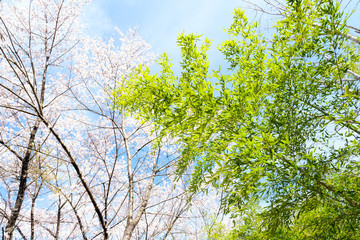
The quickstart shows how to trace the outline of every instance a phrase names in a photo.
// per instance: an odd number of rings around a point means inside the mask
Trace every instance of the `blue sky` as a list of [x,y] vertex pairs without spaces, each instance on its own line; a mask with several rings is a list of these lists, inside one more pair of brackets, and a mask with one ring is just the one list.
[[[210,53],[210,58],[218,56],[216,47],[220,42],[226,38],[223,28],[229,26],[232,22],[232,14],[235,8],[250,6],[242,0],[136,0],[95,0],[87,7],[84,22],[88,25],[90,34],[101,36],[106,38],[112,34],[115,26],[119,28],[122,32],[126,32],[130,28],[138,27],[139,33],[146,41],[152,45],[153,51],[158,55],[164,52],[169,53],[171,57],[175,62],[180,60],[180,52],[176,45],[176,39],[178,34],[185,30],[186,33],[192,33],[203,34],[204,36],[213,40],[213,47]],[[255,12],[250,10],[248,11],[250,19],[258,18]]]
[[203,34],[211,38],[220,38],[224,36],[222,28],[231,24],[233,9],[239,7],[241,0],[226,0],[226,4],[220,0],[128,0],[94,0],[86,10],[86,19],[93,34],[103,35],[112,32],[115,26],[119,27],[124,32],[130,28],[138,27],[140,33],[147,41],[153,45],[155,51],[170,51],[175,46],[177,34],[183,31]]
[[[114,27],[118,27],[122,32],[126,32],[130,28],[138,27],[139,34],[153,47],[152,51],[159,55],[164,52],[169,53],[174,63],[179,62],[180,58],[180,52],[176,45],[176,41],[177,35],[181,32],[203,34],[204,36],[213,40],[213,47],[209,55],[210,59],[217,59],[218,62],[222,56],[216,51],[216,47],[222,40],[226,39],[226,35],[223,30],[224,27],[228,27],[232,21],[232,13],[235,8],[242,7],[246,12],[250,20],[261,20],[262,30],[265,30],[271,26],[276,17],[258,13],[248,7],[251,6],[243,0],[94,0],[86,9],[83,21],[87,26],[91,35],[95,35],[107,38],[114,33]],[[359,28],[360,18],[359,10],[353,14],[351,24]],[[343,0],[343,5],[347,10],[355,8],[357,0],[353,0],[348,6],[347,3],[352,0]],[[262,0],[252,0],[252,2],[260,5],[264,5]]]

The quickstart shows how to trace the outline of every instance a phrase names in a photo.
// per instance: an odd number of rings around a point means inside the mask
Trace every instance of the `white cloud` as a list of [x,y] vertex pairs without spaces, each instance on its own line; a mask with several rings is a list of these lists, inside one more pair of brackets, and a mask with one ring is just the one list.
[[103,1],[102,4],[98,1],[94,1],[87,5],[85,9],[85,14],[81,17],[80,22],[81,20],[81,24],[85,25],[85,31],[86,31],[91,35],[102,36],[107,33],[113,31],[115,26],[113,23],[111,18],[109,17],[107,12],[103,9],[104,4],[107,1]]

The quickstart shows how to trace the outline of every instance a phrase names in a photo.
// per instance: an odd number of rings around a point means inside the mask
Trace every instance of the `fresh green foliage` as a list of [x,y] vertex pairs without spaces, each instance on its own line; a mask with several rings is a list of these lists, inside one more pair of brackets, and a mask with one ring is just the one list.
[[225,209],[238,216],[260,201],[264,207],[258,220],[261,231],[269,238],[280,239],[355,239],[359,231],[360,197],[360,167],[359,163],[360,147],[360,123],[359,119],[360,105],[358,39],[350,35],[346,23],[348,16],[341,12],[339,3],[329,0],[314,1],[310,0],[289,1],[283,18],[274,27],[275,32],[271,40],[267,40],[257,29],[258,23],[250,23],[242,10],[235,10],[233,24],[226,30],[230,38],[219,45],[219,50],[225,57],[229,65],[227,70],[210,71],[207,51],[210,47],[210,40],[200,41],[200,36],[181,34],[177,40],[182,53],[181,74],[177,77],[172,70],[169,58],[165,53],[158,61],[163,70],[158,74],[151,74],[148,68],[140,66],[131,76],[127,86],[120,88],[114,93],[118,99],[117,108],[126,108],[144,121],[153,122],[155,130],[160,132],[161,136],[176,138],[182,150],[181,157],[178,163],[178,173],[181,174],[194,163],[194,171],[191,182],[192,190],[199,191],[208,183],[227,192],[223,201]]

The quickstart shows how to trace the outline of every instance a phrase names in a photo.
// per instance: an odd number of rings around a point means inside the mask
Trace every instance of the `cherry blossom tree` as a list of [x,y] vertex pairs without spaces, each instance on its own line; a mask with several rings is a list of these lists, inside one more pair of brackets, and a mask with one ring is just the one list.
[[[113,90],[121,86],[126,86],[128,74],[139,64],[149,64],[154,58],[149,45],[132,29],[126,35],[117,30],[119,40],[110,39],[105,41],[83,35],[78,19],[87,0],[16,0],[0,2],[0,182],[0,221],[4,238],[41,239],[158,239],[200,238],[203,224],[200,220],[205,207],[212,211],[218,204],[217,195],[213,194],[204,200],[200,196],[189,196],[186,175],[178,180],[174,175],[174,165],[178,157],[176,146],[171,138],[159,144],[151,125],[136,120],[123,109],[114,108]],[[195,207],[203,204],[208,201],[203,207]]]

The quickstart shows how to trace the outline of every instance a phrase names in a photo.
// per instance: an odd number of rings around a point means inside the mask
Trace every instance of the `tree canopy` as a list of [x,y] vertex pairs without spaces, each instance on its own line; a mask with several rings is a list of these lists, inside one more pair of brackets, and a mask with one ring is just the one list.
[[117,29],[117,39],[111,38],[105,40],[87,35],[79,20],[89,0],[0,0],[0,229],[0,239],[85,239],[199,239],[203,235],[204,223],[209,215],[223,216],[215,193],[204,199],[187,191],[186,175],[176,183],[173,168],[178,156],[177,149],[171,144],[171,140],[155,144],[157,137],[151,130],[151,124],[138,122],[127,113],[127,109],[114,109],[113,91],[127,82],[125,77],[139,64],[149,64],[154,58],[149,46],[134,29],[124,34]]
[[[351,16],[341,11],[340,3],[330,0],[288,0],[282,19],[275,24],[273,37],[267,38],[258,30],[259,23],[250,23],[243,10],[235,9],[233,24],[226,30],[229,38],[223,41],[218,48],[228,63],[216,70],[210,70],[207,52],[212,44],[209,39],[202,40],[200,35],[181,33],[177,39],[182,57],[180,75],[175,75],[170,59],[166,53],[157,61],[161,68],[160,73],[152,74],[147,66],[141,66],[131,73],[128,82],[113,93],[117,98],[116,107],[126,109],[144,122],[151,122],[155,130],[161,132],[161,136],[175,138],[181,150],[181,157],[177,164],[179,176],[192,166],[194,170],[191,181],[191,191],[198,192],[208,183],[226,192],[222,206],[236,216],[240,216],[256,204],[262,207],[256,218],[259,223],[247,238],[258,230],[270,238],[293,239],[315,238],[324,239],[357,239],[359,228],[360,200],[359,167],[360,124],[359,71],[359,38],[353,35],[354,27],[347,26],[347,19]],[[238,223],[239,229],[245,225]]]

